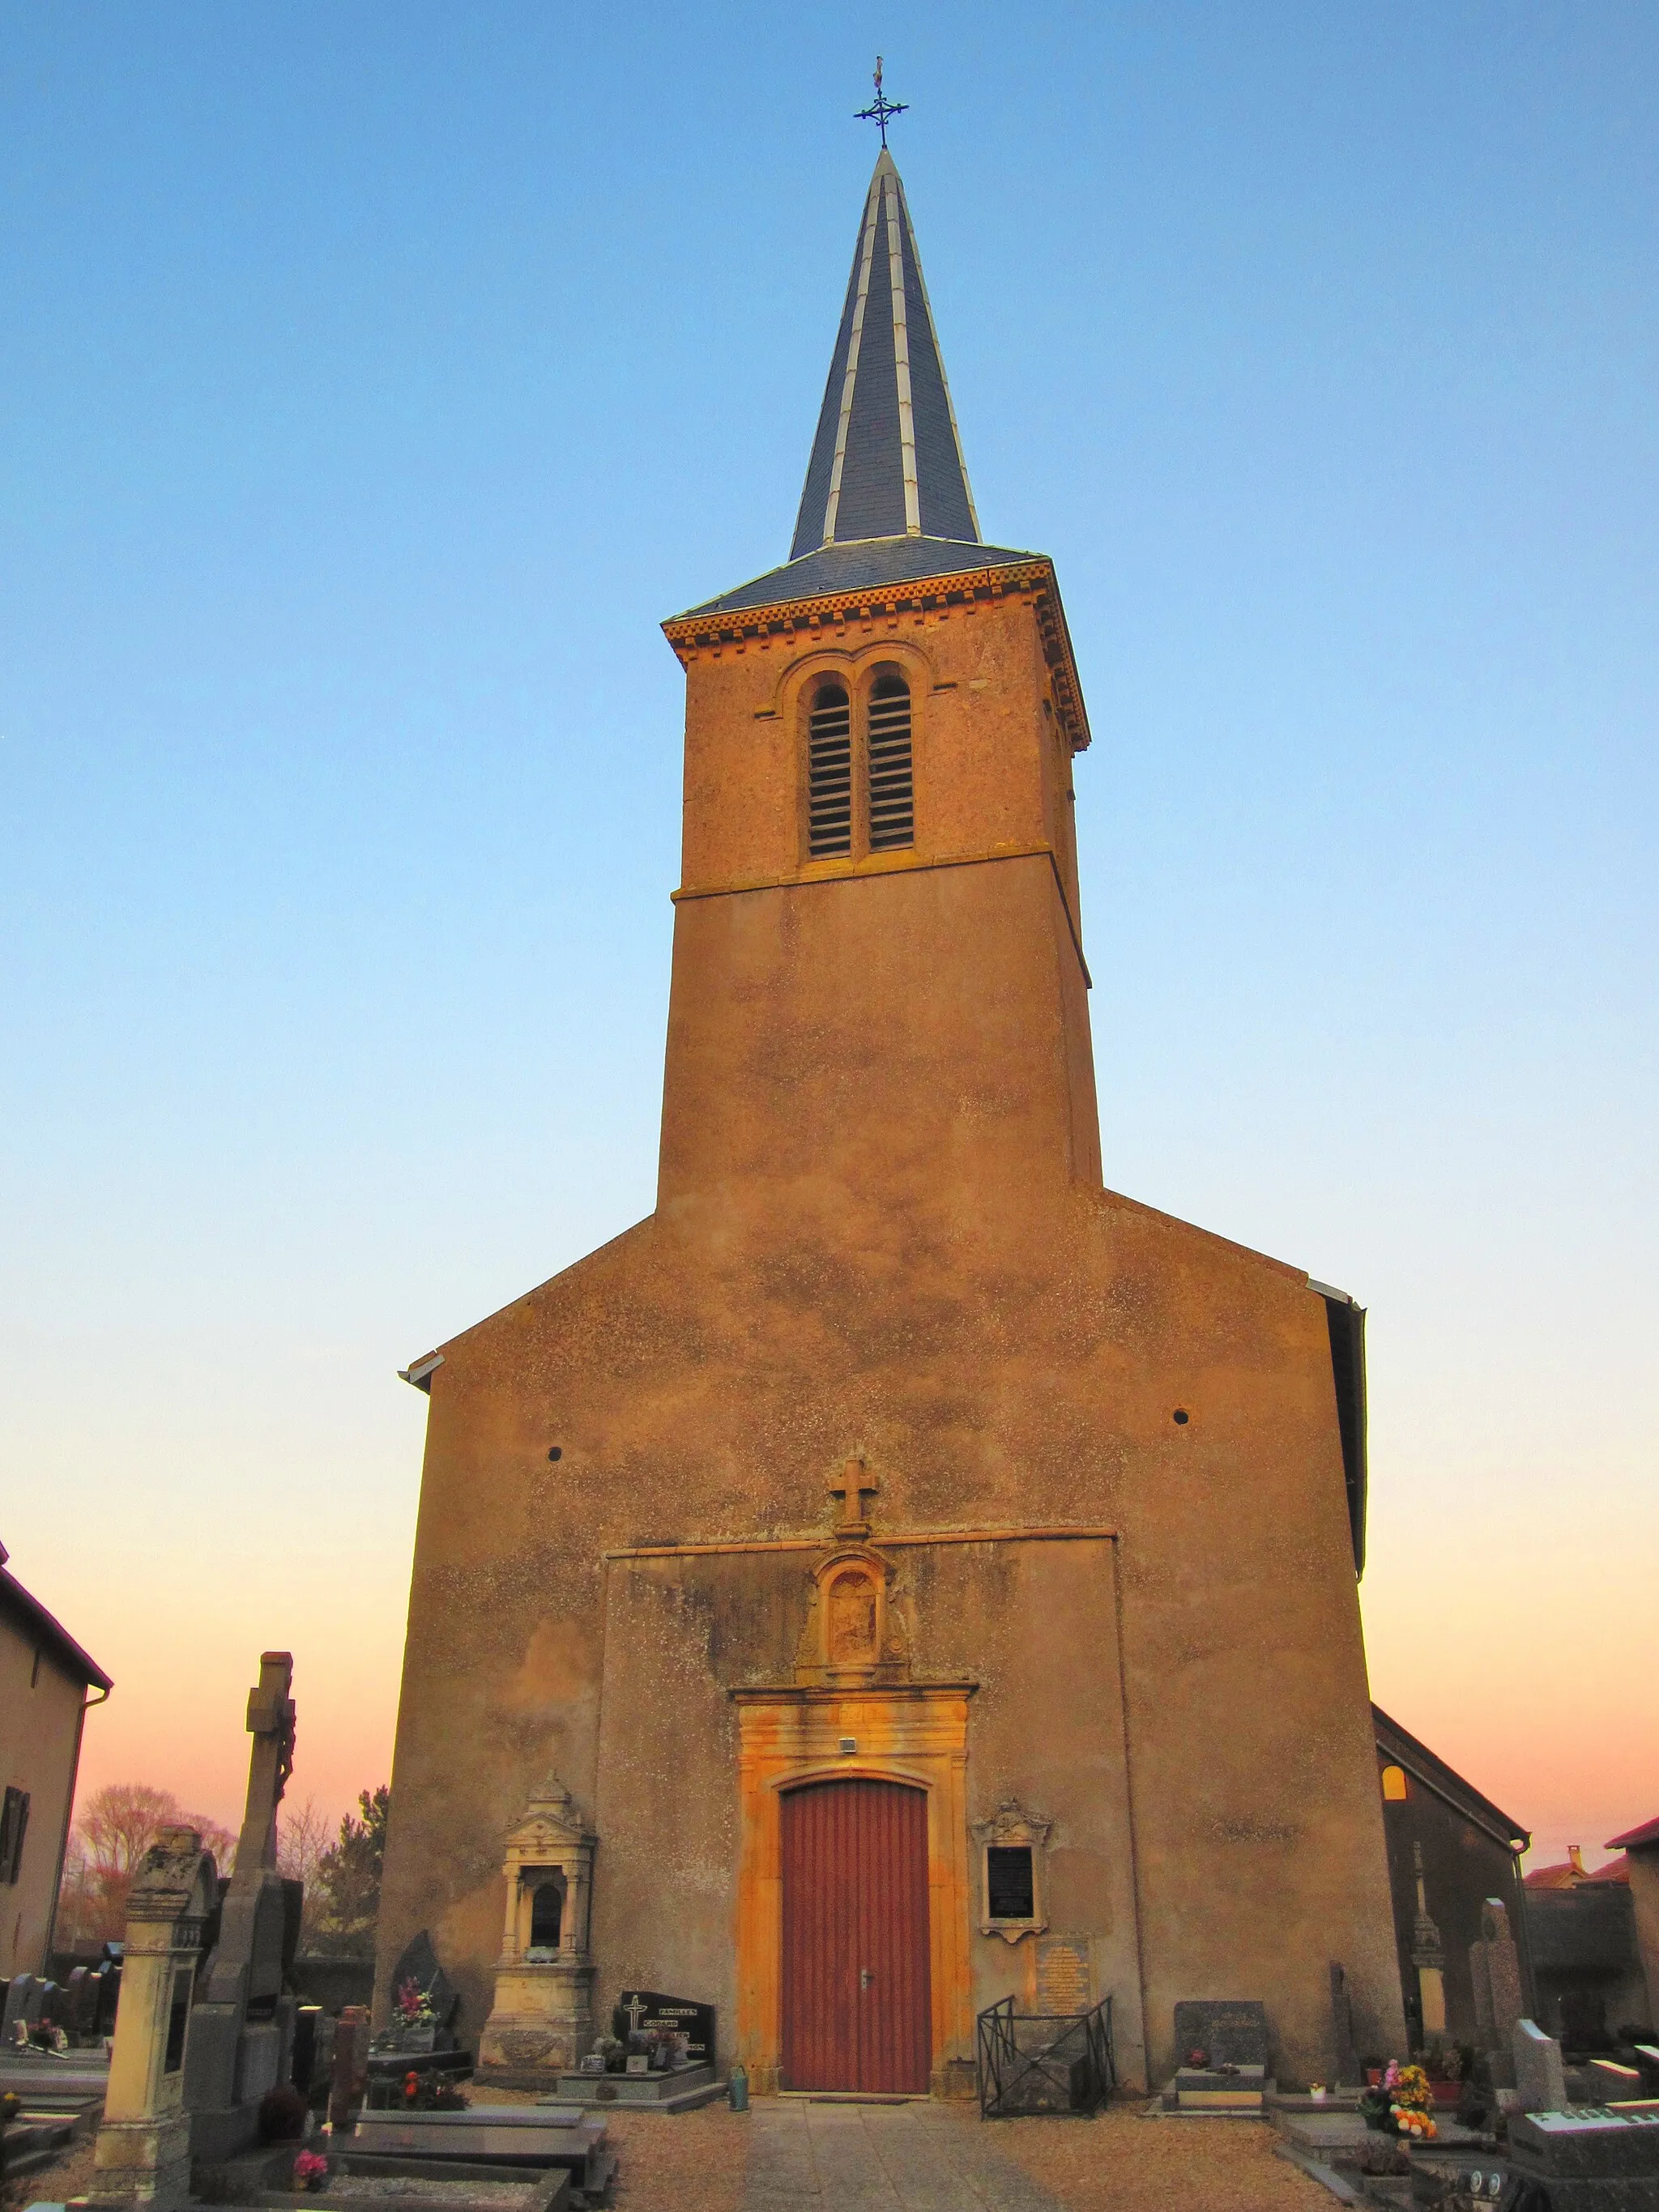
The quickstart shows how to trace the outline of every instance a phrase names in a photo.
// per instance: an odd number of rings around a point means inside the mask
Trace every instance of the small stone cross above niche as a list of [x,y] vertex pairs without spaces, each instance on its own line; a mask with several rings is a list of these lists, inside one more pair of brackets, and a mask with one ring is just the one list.
[[840,1503],[835,1532],[838,1539],[862,1539],[869,1535],[872,1522],[866,1503],[879,1493],[879,1480],[867,1473],[863,1458],[851,1456],[846,1462],[837,1478],[828,1485],[829,1494]]
[[1028,1812],[1015,1797],[1003,1801],[990,1817],[971,1823],[971,1832],[979,1849],[981,1865],[981,1934],[1000,1936],[1012,1945],[1028,1934],[1038,1934],[1048,1927],[1045,1870],[1046,1849],[1053,1822]]

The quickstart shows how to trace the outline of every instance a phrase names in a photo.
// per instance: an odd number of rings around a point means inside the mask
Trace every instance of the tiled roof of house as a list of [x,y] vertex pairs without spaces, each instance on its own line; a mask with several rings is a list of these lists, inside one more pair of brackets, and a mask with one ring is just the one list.
[[1607,1841],[1604,1847],[1613,1850],[1659,1845],[1659,1815],[1646,1822]]

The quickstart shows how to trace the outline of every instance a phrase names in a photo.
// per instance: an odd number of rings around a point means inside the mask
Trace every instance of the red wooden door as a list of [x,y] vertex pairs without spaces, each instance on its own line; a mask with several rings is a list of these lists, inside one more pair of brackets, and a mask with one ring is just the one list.
[[893,2093],[927,2091],[932,2058],[926,1791],[899,1784],[854,1778],[805,1785],[782,1798],[782,2069],[787,2088]]

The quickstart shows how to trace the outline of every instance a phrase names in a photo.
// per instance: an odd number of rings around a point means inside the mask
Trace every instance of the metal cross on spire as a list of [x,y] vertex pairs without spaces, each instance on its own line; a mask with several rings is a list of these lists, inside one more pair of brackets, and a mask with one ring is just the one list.
[[886,131],[889,118],[908,111],[908,103],[895,103],[887,99],[883,89],[883,59],[878,55],[873,77],[875,100],[871,106],[857,112],[856,119],[875,120],[878,124],[884,149],[887,145]]

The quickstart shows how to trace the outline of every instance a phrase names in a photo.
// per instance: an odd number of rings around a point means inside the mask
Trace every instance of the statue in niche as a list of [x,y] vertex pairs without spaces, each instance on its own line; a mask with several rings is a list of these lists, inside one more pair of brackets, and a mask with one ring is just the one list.
[[868,1576],[857,1569],[846,1569],[836,1576],[830,1589],[828,1654],[831,1666],[872,1664],[877,1656],[877,1596],[873,1583]]

